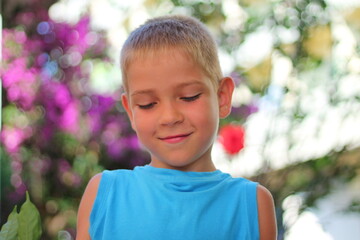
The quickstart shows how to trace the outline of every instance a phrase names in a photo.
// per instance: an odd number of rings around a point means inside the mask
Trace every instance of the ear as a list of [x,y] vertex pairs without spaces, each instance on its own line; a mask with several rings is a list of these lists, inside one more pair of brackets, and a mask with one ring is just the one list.
[[124,92],[121,97],[122,103],[125,110],[128,116],[131,123],[132,128],[135,130],[133,120],[133,116],[129,101],[127,96]]
[[231,110],[231,106],[232,96],[235,86],[233,79],[229,77],[225,77],[220,81],[218,91],[219,111],[219,117],[221,118],[225,118],[230,114]]

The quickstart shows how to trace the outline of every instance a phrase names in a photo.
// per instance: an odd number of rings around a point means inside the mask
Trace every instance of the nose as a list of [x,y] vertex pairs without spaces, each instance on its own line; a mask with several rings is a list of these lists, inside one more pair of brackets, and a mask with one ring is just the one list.
[[184,121],[184,116],[181,110],[173,103],[163,103],[162,106],[162,110],[160,113],[160,124],[166,126],[170,126],[175,125]]

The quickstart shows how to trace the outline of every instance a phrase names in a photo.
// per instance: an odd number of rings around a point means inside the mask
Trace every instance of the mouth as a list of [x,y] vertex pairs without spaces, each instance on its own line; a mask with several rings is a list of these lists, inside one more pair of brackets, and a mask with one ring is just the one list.
[[193,132],[186,134],[171,135],[173,136],[160,137],[159,139],[168,143],[177,143],[181,142],[191,135],[192,133]]

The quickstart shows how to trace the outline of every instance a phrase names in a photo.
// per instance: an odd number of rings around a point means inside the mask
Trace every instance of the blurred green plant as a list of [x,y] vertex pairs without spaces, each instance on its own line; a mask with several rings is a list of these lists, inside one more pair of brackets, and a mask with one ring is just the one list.
[[26,199],[25,203],[21,207],[20,212],[17,211],[17,206],[15,206],[13,210],[10,214],[6,223],[2,227],[0,233],[0,240],[39,240],[42,233],[42,229],[40,217],[40,213],[35,206],[30,200],[29,194],[30,193],[26,192]]

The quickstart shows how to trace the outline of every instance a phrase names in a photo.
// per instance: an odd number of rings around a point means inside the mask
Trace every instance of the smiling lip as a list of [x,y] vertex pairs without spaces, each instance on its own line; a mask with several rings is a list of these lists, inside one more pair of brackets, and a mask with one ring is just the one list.
[[170,136],[165,137],[161,138],[159,138],[159,139],[168,143],[178,143],[182,141],[192,134],[193,133],[188,133],[190,134],[182,134]]

